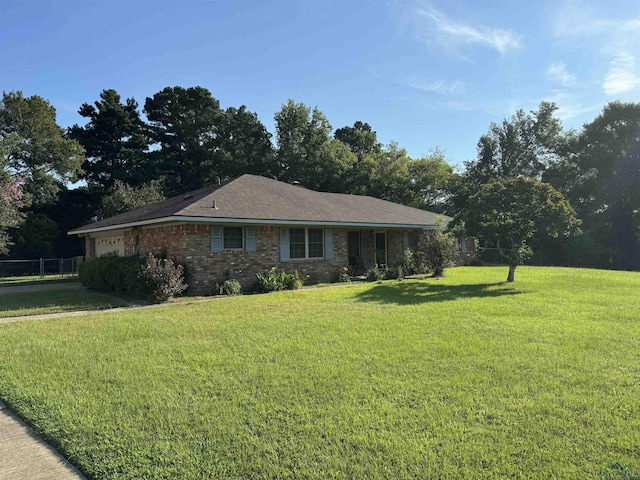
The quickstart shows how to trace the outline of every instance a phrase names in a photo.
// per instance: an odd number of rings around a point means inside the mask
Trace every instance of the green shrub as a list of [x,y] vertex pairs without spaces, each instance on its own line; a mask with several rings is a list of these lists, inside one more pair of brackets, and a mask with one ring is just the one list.
[[404,271],[402,265],[398,265],[398,266],[388,268],[385,273],[385,278],[388,279],[395,279],[402,280],[404,277]]
[[184,281],[183,272],[183,267],[179,264],[175,264],[171,259],[159,259],[150,253],[146,258],[145,264],[141,268],[138,273],[138,278],[142,281],[146,298],[152,301],[158,302],[162,302],[179,295],[187,289],[187,285]]
[[384,277],[384,272],[375,265],[375,266],[368,269],[366,273],[366,277],[367,281],[372,282],[382,280]]
[[419,237],[418,243],[414,251],[414,256],[419,264],[423,265],[436,277],[443,276],[446,268],[453,266],[458,255],[458,240],[450,234],[444,232],[439,228],[425,231]]
[[135,297],[140,297],[144,296],[143,288],[138,279],[138,273],[145,260],[137,257],[120,257],[113,253],[109,253],[99,257],[87,260],[78,266],[79,277],[83,285],[90,289],[99,291],[110,292]]
[[416,255],[413,249],[408,248],[403,251],[403,274],[408,275],[422,274],[426,273],[426,269],[425,265],[421,263],[419,258]]
[[275,267],[272,267],[269,271],[257,273],[257,280],[254,288],[257,293],[266,293],[283,290],[292,290],[302,288],[303,281],[299,276],[297,270],[292,274],[287,274],[285,271],[277,272]]
[[224,295],[228,296],[239,295],[241,292],[241,286],[237,279],[228,279],[221,282],[217,282],[213,285],[212,294],[215,295]]
[[351,282],[351,278],[349,274],[348,273],[348,267],[343,267],[340,271],[336,272],[333,277],[332,280],[333,283],[347,283]]

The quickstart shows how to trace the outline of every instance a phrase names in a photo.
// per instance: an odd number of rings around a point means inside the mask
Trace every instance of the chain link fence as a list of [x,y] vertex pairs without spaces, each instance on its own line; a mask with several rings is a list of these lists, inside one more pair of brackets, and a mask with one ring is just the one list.
[[36,276],[43,277],[49,275],[59,275],[61,276],[78,274],[78,266],[83,260],[82,256],[77,257],[53,259],[15,260],[0,260],[0,278],[7,277]]

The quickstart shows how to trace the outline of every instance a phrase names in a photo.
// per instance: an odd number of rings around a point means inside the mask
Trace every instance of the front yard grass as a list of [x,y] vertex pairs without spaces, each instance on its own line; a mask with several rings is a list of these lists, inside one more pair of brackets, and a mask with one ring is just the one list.
[[532,267],[518,268],[515,284],[505,284],[506,268],[469,267],[452,269],[443,279],[410,280],[238,297],[134,311],[0,325],[0,397],[91,478],[598,478],[596,473],[609,462],[625,462],[640,469],[640,301],[639,273]]
[[16,293],[0,293],[0,318],[19,316],[27,316],[87,310],[100,310],[124,306],[128,304],[115,298],[84,290],[64,289]]

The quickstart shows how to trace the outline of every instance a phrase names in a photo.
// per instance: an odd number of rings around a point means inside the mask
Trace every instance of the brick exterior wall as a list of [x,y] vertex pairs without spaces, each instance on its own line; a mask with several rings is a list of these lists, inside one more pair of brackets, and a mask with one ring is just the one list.
[[387,231],[387,261],[389,267],[400,265],[404,263],[404,231]]
[[[297,270],[301,276],[309,276],[307,283],[329,282],[344,267],[348,266],[348,232],[355,229],[341,228],[333,228],[333,260],[319,259],[280,261],[280,226],[256,226],[256,251],[228,250],[218,253],[211,253],[210,225],[204,224],[181,224],[128,229],[124,231],[125,255],[145,255],[150,252],[156,254],[163,253],[185,265],[189,274],[190,294],[210,294],[213,283],[230,278],[237,279],[244,288],[250,288],[255,282],[256,274],[274,267],[291,273]],[[389,267],[403,263],[404,231],[387,230],[387,254]],[[374,230],[361,230],[361,241],[365,264],[369,267],[375,263],[375,239]],[[460,259],[463,264],[475,255],[475,243],[473,239],[467,239],[468,255]],[[91,235],[85,237],[86,256],[91,258]],[[414,231],[410,231],[411,242],[415,242],[418,234]]]
[[[328,282],[342,269],[348,265],[347,250],[347,230],[333,228],[333,260],[319,259],[280,261],[280,228],[273,226],[256,226],[256,252],[247,252],[243,250],[226,250],[220,253],[211,253],[210,226],[205,224],[183,224],[129,229],[123,232],[125,244],[125,255],[145,255],[150,252],[157,254],[162,253],[186,266],[189,274],[190,292],[194,294],[210,294],[213,283],[230,278],[237,279],[244,288],[250,288],[255,281],[257,273],[267,270],[274,266],[278,269],[290,272],[297,270],[301,276],[308,276],[308,283]],[[87,257],[93,256],[91,249],[91,235],[84,238]]]

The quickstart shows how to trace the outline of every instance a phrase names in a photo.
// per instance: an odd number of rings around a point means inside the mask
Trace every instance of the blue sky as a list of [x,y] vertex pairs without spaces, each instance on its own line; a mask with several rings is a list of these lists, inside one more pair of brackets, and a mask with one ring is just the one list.
[[542,99],[557,102],[559,116],[567,128],[577,128],[594,118],[606,103],[613,100],[640,101],[640,1],[585,2],[570,0],[519,2],[509,0],[473,1],[332,1],[315,2],[213,1],[144,1],[19,2],[0,0],[0,88],[7,91],[17,90],[46,97],[57,108],[59,125],[67,126],[85,121],[75,113],[83,102],[94,103],[102,89],[111,88],[143,105],[145,98],[168,86],[205,86],[225,107],[247,105],[274,134],[273,114],[290,98],[321,109],[335,129],[361,120],[370,123],[383,143],[395,140],[416,158],[436,147],[443,149],[452,165],[475,157],[477,140],[493,120],[497,122],[520,108],[534,110]]

